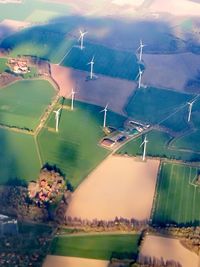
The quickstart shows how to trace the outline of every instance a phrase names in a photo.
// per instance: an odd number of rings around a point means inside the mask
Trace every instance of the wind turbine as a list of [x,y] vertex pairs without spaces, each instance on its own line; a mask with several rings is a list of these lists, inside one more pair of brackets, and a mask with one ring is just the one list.
[[104,112],[104,117],[103,124],[103,128],[107,127],[106,126],[107,113],[108,109],[107,110],[108,107],[108,103],[103,110],[99,112]]
[[143,146],[143,153],[142,160],[145,161],[146,155],[146,148],[148,141],[146,137],[146,134],[144,140],[140,146],[140,147]]
[[85,34],[87,34],[87,31],[83,32],[80,30],[80,36],[78,40],[79,42],[80,40],[81,45],[80,43],[80,48],[82,51],[84,47],[83,46],[83,42]]
[[58,126],[59,122],[60,112],[61,108],[57,109],[59,110],[52,111],[55,113],[56,127],[56,132],[58,132]]
[[87,64],[91,66],[90,71],[90,79],[94,78],[93,77],[93,73],[94,59],[94,55],[92,59],[92,60]]
[[192,110],[193,105],[195,101],[194,99],[192,102],[188,102],[189,107],[188,108],[188,113],[189,111],[188,116],[188,122],[190,122]]
[[74,108],[74,98],[76,93],[72,87],[71,96],[71,110],[75,109]]
[[142,59],[143,49],[145,46],[142,41],[141,39],[140,41],[140,45],[137,50],[138,52],[139,50],[139,61],[141,62]]
[[139,66],[139,71],[137,76],[136,79],[139,78],[138,81],[138,88],[141,88],[141,81],[143,72],[144,71],[140,69],[140,68]]

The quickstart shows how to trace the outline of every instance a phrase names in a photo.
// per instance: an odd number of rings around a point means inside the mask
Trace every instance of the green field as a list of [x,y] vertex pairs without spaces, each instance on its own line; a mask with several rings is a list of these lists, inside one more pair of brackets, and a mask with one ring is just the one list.
[[[53,112],[46,126],[40,133],[38,137],[38,141],[43,162],[44,163],[54,164],[62,170],[71,184],[75,187],[88,175],[90,171],[98,165],[109,153],[109,151],[99,146],[98,143],[103,136],[103,132],[101,127],[103,120],[103,113],[100,113],[101,107],[96,106],[79,102],[75,102],[75,111],[68,111],[63,109],[61,114],[58,133],[55,132],[55,117]],[[121,127],[125,119],[125,118],[115,113],[108,112],[108,125]]]
[[131,80],[135,80],[138,73],[138,65],[136,56],[132,53],[118,50],[111,49],[101,45],[88,43],[85,43],[85,49],[81,50],[77,47],[73,47],[69,54],[65,58],[62,63],[62,65],[86,71],[90,71],[90,65],[86,64],[93,59],[92,58],[94,55],[94,73],[99,74],[107,75],[108,76]]
[[[172,91],[155,88],[149,87],[151,88],[141,88],[136,91],[128,104],[125,109],[128,115],[136,120],[152,124],[160,123],[164,126],[170,128],[175,131],[179,131],[184,129],[188,127],[187,124],[187,102],[194,97],[192,95],[184,94]],[[170,120],[166,120],[170,114]],[[179,123],[176,122],[179,121]]]
[[197,168],[185,165],[167,163],[163,163],[158,182],[156,194],[156,202],[154,203],[153,224],[164,224],[169,223],[184,224],[188,224],[200,225],[200,213],[199,209],[200,197],[200,186],[195,187],[195,186],[190,184],[193,183],[199,172],[199,168]]
[[0,147],[1,145],[0,154],[0,184],[6,184],[10,179],[14,179],[16,178],[21,179],[26,181],[35,180],[37,177],[40,169],[40,165],[33,136],[25,134],[12,132],[4,129],[0,129]]
[[36,56],[50,61],[54,63],[59,63],[65,54],[70,50],[73,45],[75,41],[73,38],[66,36],[69,32],[73,28],[75,24],[75,20],[70,20],[70,21],[41,25],[28,28],[14,34],[6,38],[0,43],[0,47],[10,51],[10,55],[14,57],[21,55],[27,55]]
[[[40,10],[45,12],[53,12],[60,14],[60,16],[65,16],[69,14],[70,9],[68,5],[53,3],[37,0],[31,1],[33,0],[23,0],[23,3],[19,4],[10,3],[8,4],[0,4],[0,16],[1,20],[6,19],[21,20],[25,20],[37,22],[44,22],[44,15],[39,16],[39,13],[34,12],[37,10]],[[48,18],[51,19],[55,17],[53,13],[51,17],[49,13],[49,14]],[[45,19],[47,18],[45,15]]]
[[0,74],[4,72],[4,71],[8,69],[7,65],[6,67],[7,59],[5,58],[0,58]]
[[174,149],[178,149],[191,150],[196,152],[200,152],[200,146],[199,142],[200,138],[200,100],[198,99],[194,104],[192,110],[191,118],[191,122],[190,123],[192,128],[191,131],[187,132],[185,133],[187,134],[182,135],[178,138],[171,144]]
[[[167,146],[172,139],[172,137],[167,133],[153,130],[146,134],[148,141],[147,146],[147,150],[146,154],[149,156],[154,157],[159,157],[173,159],[188,161],[200,161],[200,154],[198,154],[194,152],[180,151],[175,147],[174,149],[171,149]],[[143,147],[140,147],[140,145],[143,141],[144,136],[141,136],[137,138],[132,140],[126,144],[120,149],[116,152],[119,154],[127,154],[131,156],[133,156],[142,155],[143,151]]]
[[111,257],[115,255],[121,256],[123,258],[135,258],[138,252],[138,247],[139,235],[130,234],[106,235],[98,235],[78,236],[74,236],[56,237],[53,241],[51,248],[51,254],[55,255],[68,256],[87,258],[96,259],[106,260],[110,260]]
[[182,137],[178,138],[172,143],[172,147],[176,149],[191,150],[200,153],[200,142],[199,144],[200,136],[200,130],[195,130],[195,131],[189,134]]
[[55,91],[51,84],[47,81],[43,80],[22,80],[24,81],[19,81],[0,90],[0,123],[5,125],[17,127],[22,128],[34,129],[38,125],[40,118],[44,112],[47,107],[51,102],[52,97],[55,95]]

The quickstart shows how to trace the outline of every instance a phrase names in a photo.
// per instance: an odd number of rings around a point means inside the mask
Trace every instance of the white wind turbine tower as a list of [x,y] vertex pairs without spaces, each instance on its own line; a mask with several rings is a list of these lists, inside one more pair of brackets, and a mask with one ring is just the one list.
[[87,34],[86,30],[85,32],[82,32],[80,29],[80,36],[78,40],[79,42],[80,40],[80,48],[82,51],[84,47],[83,44],[85,34]]
[[138,52],[139,50],[139,61],[141,62],[142,59],[143,49],[145,46],[142,41],[141,39],[140,41],[140,45],[137,50]]
[[139,78],[138,81],[138,88],[141,88],[141,81],[143,72],[144,71],[140,69],[140,68],[139,66],[139,71],[137,76],[136,79]]
[[94,55],[92,59],[92,60],[87,64],[91,66],[90,71],[90,79],[94,78],[93,77],[93,73],[94,59]]
[[56,127],[56,132],[58,132],[58,126],[59,122],[60,112],[61,108],[57,109],[59,110],[53,111],[55,113]]
[[103,128],[107,127],[106,126],[107,113],[108,109],[107,110],[108,106],[108,103],[103,110],[100,112],[104,112],[104,117],[103,124]]
[[189,107],[188,108],[188,122],[190,122],[191,118],[192,108],[195,101],[195,100],[191,102],[188,102]]
[[74,98],[76,93],[72,87],[71,96],[71,110],[75,109],[74,108]]
[[140,148],[143,144],[143,153],[142,160],[145,161],[146,155],[146,148],[148,141],[146,137],[146,134],[144,140],[140,146]]

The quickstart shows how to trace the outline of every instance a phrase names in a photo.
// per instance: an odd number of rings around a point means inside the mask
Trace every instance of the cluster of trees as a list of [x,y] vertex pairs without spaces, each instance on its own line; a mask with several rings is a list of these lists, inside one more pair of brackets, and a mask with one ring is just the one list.
[[140,231],[147,227],[147,223],[148,223],[146,220],[140,221],[133,219],[128,219],[120,217],[120,218],[117,217],[113,220],[96,220],[98,219],[91,220],[83,219],[75,217],[73,218],[69,216],[68,216],[66,217],[65,218],[65,225],[72,227],[78,227],[83,229],[92,230],[97,229],[95,230],[104,231],[116,230],[131,231]]
[[170,260],[164,261],[164,259],[162,258],[159,259],[155,257],[143,256],[140,255],[138,260],[136,264],[131,266],[133,267],[137,267],[135,266],[142,267],[181,267],[182,265],[180,263],[173,260]]

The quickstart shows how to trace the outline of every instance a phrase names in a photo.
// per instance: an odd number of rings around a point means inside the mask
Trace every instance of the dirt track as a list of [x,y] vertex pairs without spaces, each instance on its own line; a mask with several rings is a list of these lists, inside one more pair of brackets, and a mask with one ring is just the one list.
[[76,95],[76,99],[80,100],[97,105],[104,106],[109,102],[109,109],[119,113],[123,114],[123,108],[126,104],[129,98],[133,93],[135,89],[136,85],[134,82],[129,81],[120,79],[116,79],[104,76],[98,75],[99,79],[91,81],[86,81],[86,77],[90,74],[82,71],[75,70],[52,64],[51,67],[51,74],[54,80],[56,81],[60,88],[60,96],[71,97],[71,88],[73,87],[77,93]]
[[149,219],[153,200],[157,175],[159,164],[159,160],[149,160],[146,162],[142,162],[139,158],[135,159],[131,158],[116,156],[110,156],[91,173],[80,185],[73,195],[66,214],[68,216],[91,220],[97,218],[95,219],[113,220],[116,216],[131,219],[129,218],[134,218],[138,220],[142,220]]

